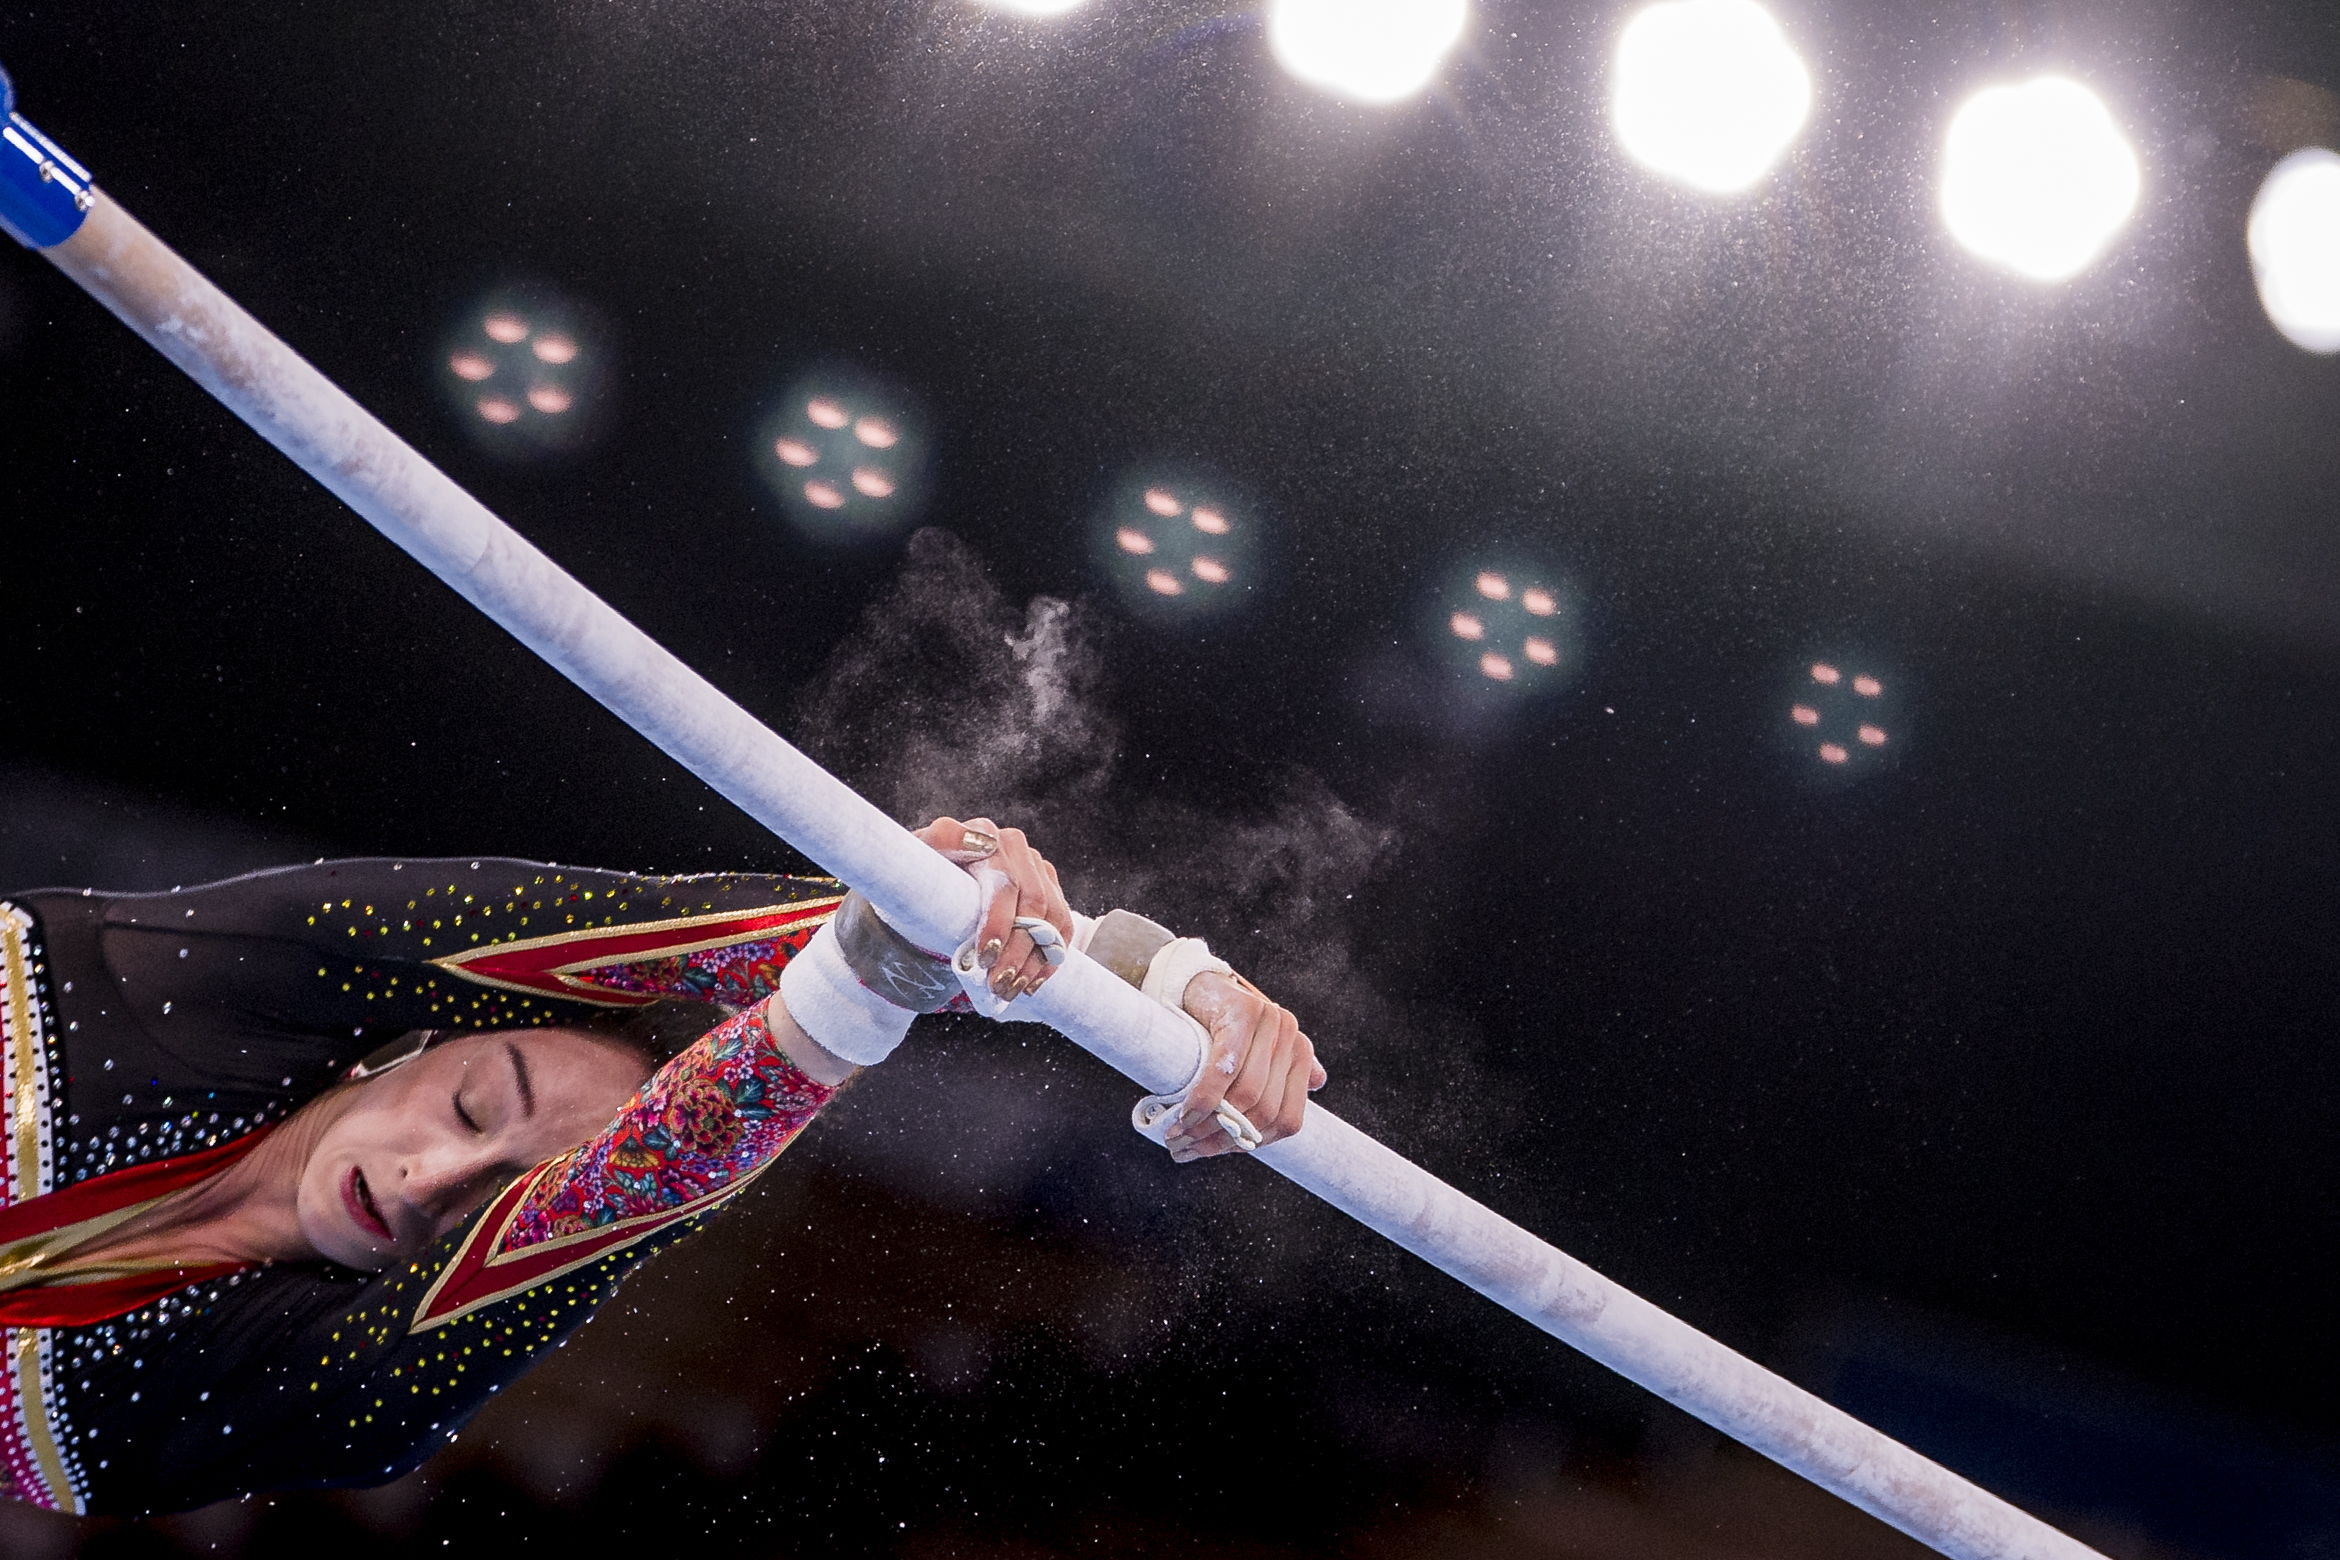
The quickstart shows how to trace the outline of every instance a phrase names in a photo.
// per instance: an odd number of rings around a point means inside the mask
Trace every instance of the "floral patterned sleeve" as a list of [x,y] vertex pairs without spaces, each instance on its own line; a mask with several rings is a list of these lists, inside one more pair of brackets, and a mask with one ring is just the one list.
[[538,1169],[496,1242],[497,1254],[698,1206],[736,1189],[774,1159],[838,1091],[801,1073],[780,1049],[760,1003],[723,1023],[661,1068],[600,1136]]

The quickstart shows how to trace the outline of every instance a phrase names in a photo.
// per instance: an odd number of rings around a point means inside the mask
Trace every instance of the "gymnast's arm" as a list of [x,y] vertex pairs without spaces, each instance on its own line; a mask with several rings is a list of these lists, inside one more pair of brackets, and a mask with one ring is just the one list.
[[[501,1288],[489,1269],[506,1267],[534,1246],[638,1229],[645,1235],[712,1211],[771,1163],[840,1091],[858,1068],[814,1040],[789,1014],[782,992],[726,1020],[660,1068],[605,1128],[588,1142],[520,1177],[470,1227],[472,1251],[456,1253],[448,1282],[415,1307],[410,1326],[427,1333]],[[466,1274],[466,1258],[476,1258],[481,1274]]]
[[[652,1229],[711,1210],[772,1161],[862,1066],[883,1061],[905,1036],[915,1011],[872,991],[847,948],[850,926],[833,916],[786,962],[769,997],[717,1027],[656,1073],[610,1125],[589,1142],[516,1180],[470,1228],[471,1253],[458,1252],[443,1279],[414,1311],[413,1330],[430,1331],[499,1292],[493,1273],[522,1268],[527,1251],[609,1232]],[[1185,1006],[1210,1034],[1212,1062],[1187,1111],[1191,1125],[1172,1149],[1184,1159],[1224,1151],[1208,1118],[1221,1098],[1254,1115],[1266,1136],[1296,1131],[1307,1092],[1325,1078],[1293,1017],[1234,975],[1206,972],[1180,984]],[[1065,938],[1075,927],[1053,869],[1017,831],[945,818],[920,831],[920,838],[962,864],[977,863],[996,878],[974,940],[997,991],[1024,992],[1046,982],[1050,969],[1029,926],[1043,921]]]

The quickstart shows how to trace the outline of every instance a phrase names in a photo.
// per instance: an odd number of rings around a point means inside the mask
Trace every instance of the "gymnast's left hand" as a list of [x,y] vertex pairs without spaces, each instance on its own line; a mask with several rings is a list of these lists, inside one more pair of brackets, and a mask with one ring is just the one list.
[[1307,1095],[1325,1084],[1327,1075],[1295,1016],[1240,976],[1206,972],[1193,977],[1184,994],[1183,1009],[1203,1025],[1209,1036],[1209,1058],[1186,1098],[1181,1115],[1164,1140],[1174,1160],[1183,1163],[1236,1150],[1238,1145],[1214,1114],[1222,1099],[1253,1123],[1264,1146],[1296,1133],[1304,1121]]
[[992,994],[1005,1002],[1037,990],[1054,972],[1028,931],[1013,924],[1021,917],[1046,921],[1069,948],[1073,935],[1073,918],[1053,865],[1034,849],[1023,832],[980,817],[963,821],[945,816],[916,831],[921,841],[982,877],[989,871],[1005,880],[990,897],[976,935],[977,956]]

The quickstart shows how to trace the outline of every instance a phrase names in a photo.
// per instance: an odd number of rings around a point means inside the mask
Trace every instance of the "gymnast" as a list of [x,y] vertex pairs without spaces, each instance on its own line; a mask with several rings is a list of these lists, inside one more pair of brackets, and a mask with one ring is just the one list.
[[[862,1067],[885,1059],[918,1014],[968,1002],[949,958],[914,947],[834,881],[747,874],[659,877],[501,860],[359,859],[276,870],[168,893],[34,892],[0,901],[0,1043],[7,1085],[0,1201],[0,1496],[75,1513],[132,1515],[186,1509],[259,1491],[384,1483],[420,1465],[500,1390],[587,1320],[637,1265],[702,1222],[765,1168]],[[1093,922],[1069,911],[1052,866],[1013,828],[942,818],[919,837],[980,878],[988,894],[971,978],[1005,1003],[1040,987],[1071,944],[1205,1027],[1208,1062],[1157,1135],[1183,1161],[1288,1136],[1324,1075],[1296,1022],[1202,946],[1121,910]]]

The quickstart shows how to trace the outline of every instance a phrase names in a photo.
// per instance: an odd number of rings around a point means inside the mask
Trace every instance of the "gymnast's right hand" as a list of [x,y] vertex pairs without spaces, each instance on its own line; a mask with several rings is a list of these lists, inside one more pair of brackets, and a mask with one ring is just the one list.
[[1202,1024],[1210,1037],[1210,1056],[1164,1141],[1174,1160],[1184,1163],[1233,1151],[1240,1146],[1215,1113],[1222,1099],[1259,1129],[1261,1147],[1295,1133],[1303,1123],[1307,1094],[1323,1086],[1328,1078],[1297,1018],[1239,975],[1205,972],[1194,976],[1184,992],[1183,1009]]
[[1068,947],[1074,938],[1074,922],[1054,867],[1032,847],[1024,833],[980,817],[963,821],[945,816],[916,831],[919,839],[981,878],[995,872],[1002,881],[990,897],[976,935],[977,958],[993,995],[1005,1001],[1038,990],[1054,971],[1029,931],[1014,924],[1020,917],[1045,921]]

